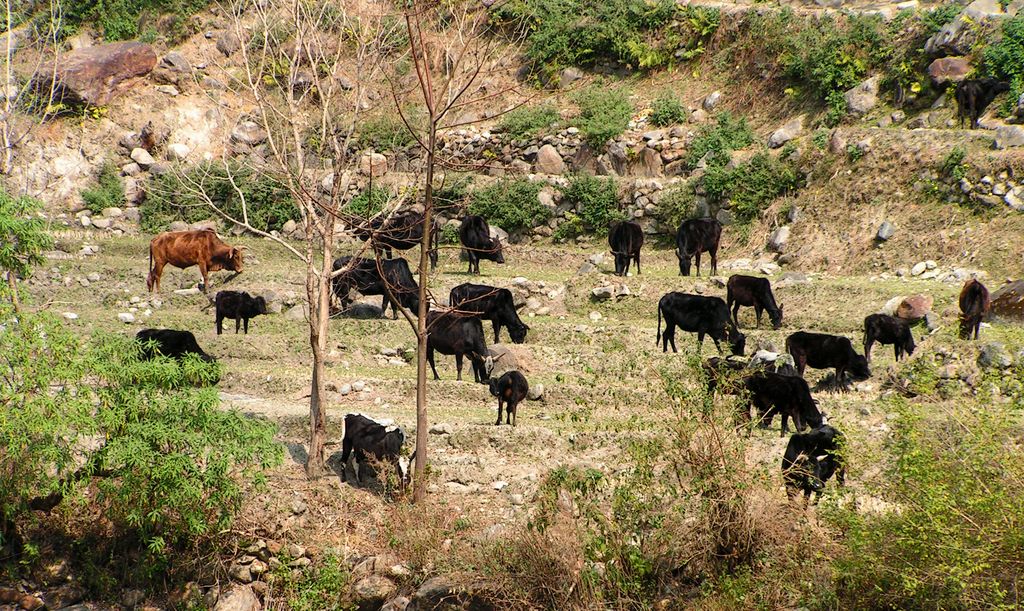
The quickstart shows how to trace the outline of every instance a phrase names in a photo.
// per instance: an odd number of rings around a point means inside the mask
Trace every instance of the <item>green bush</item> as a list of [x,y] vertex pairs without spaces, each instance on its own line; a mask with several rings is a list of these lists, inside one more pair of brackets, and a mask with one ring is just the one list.
[[693,185],[688,181],[674,184],[662,191],[657,205],[659,218],[673,228],[677,227],[685,220],[698,217],[696,193]]
[[869,480],[863,494],[882,500],[887,506],[872,512],[859,511],[855,503],[825,505],[823,515],[843,535],[841,552],[834,565],[839,597],[845,608],[893,608],[976,609],[1015,608],[1019,576],[1023,568],[1020,551],[1024,545],[1024,489],[1019,484],[1024,476],[1015,440],[1019,439],[1018,412],[1002,401],[985,402],[985,409],[974,409],[954,400],[937,409],[933,404],[909,404],[897,399],[884,409],[896,414],[890,447],[895,457],[885,463],[886,473],[877,480]]
[[1024,15],[1018,15],[1004,22],[1002,28],[1002,37],[984,49],[982,56],[982,66],[980,71],[986,76],[1009,82],[1012,87],[1001,110],[1002,114],[1009,115],[1013,113],[1020,95],[1024,93]]
[[443,226],[438,239],[440,244],[445,245],[456,245],[460,243],[459,229],[457,225],[448,223]]
[[124,186],[118,168],[113,163],[107,162],[102,165],[97,178],[97,185],[82,191],[81,196],[86,207],[94,214],[99,214],[104,208],[124,206],[125,200]]
[[553,233],[553,239],[557,242],[564,242],[572,239],[585,233],[586,229],[581,218],[576,214],[572,212],[566,212],[563,221],[559,223]]
[[473,178],[471,174],[446,174],[442,182],[434,187],[433,194],[435,212],[442,213],[453,213],[463,209],[470,197]]
[[[589,175],[578,174],[570,177],[568,185],[562,188],[563,203],[571,205],[576,212],[584,231],[600,234],[606,234],[612,221],[625,219],[625,215],[619,210],[619,186],[613,177],[601,178]],[[562,231],[561,239],[575,236],[566,235],[569,229]]]
[[343,208],[347,213],[352,214],[361,218],[369,218],[382,211],[393,198],[391,191],[386,188],[372,184],[369,188],[363,190],[349,201]]
[[[10,533],[30,515],[33,501],[86,507],[86,513],[105,516],[97,535],[122,541],[144,555],[143,577],[157,577],[172,550],[191,549],[224,532],[242,503],[244,485],[260,481],[260,470],[280,462],[282,449],[273,439],[275,427],[266,421],[249,418],[236,411],[220,410],[217,389],[208,384],[220,377],[219,365],[191,357],[180,362],[166,357],[140,361],[141,348],[133,338],[117,335],[98,335],[85,345],[53,316],[45,313],[15,315],[9,307],[0,304],[0,348],[8,374],[0,388],[0,404],[5,405],[5,417],[0,420],[0,451],[6,468],[0,470],[0,533]],[[46,537],[48,533],[32,530],[33,536]]]
[[102,33],[105,40],[109,41],[133,39],[138,36],[140,23],[161,15],[173,15],[175,18],[173,31],[165,32],[173,42],[179,40],[188,34],[187,28],[188,18],[206,7],[210,4],[210,0],[77,0],[62,4],[62,34],[69,37],[82,26],[93,22]]
[[965,178],[969,169],[969,165],[965,163],[966,155],[966,149],[962,146],[958,145],[953,147],[943,160],[940,167],[940,173],[946,177],[958,181]]
[[468,209],[470,214],[483,216],[491,225],[500,227],[510,233],[527,230],[548,220],[552,215],[552,211],[538,201],[538,195],[544,184],[521,179],[502,179],[489,186],[472,192]]
[[[414,143],[415,139],[413,135],[397,113],[392,114],[379,114],[365,119],[357,128],[357,138],[359,146],[365,148],[373,148],[379,151],[389,151],[404,148]],[[411,121],[415,116],[406,115]]]
[[883,31],[884,22],[880,16],[867,16],[851,15],[839,18],[828,15],[822,18],[802,22],[802,26],[782,41],[784,49],[780,60],[786,75],[801,84],[807,84],[820,99],[824,100],[834,92],[843,92],[861,83],[869,69],[883,63],[891,49]]
[[190,223],[218,216],[207,203],[206,197],[225,213],[236,219],[243,219],[243,201],[247,210],[250,226],[263,231],[280,230],[285,222],[298,216],[297,209],[289,191],[270,176],[239,164],[224,165],[220,162],[210,162],[162,174],[153,178],[141,208],[141,228],[153,233],[165,230],[170,221],[180,220]]
[[773,200],[803,186],[803,177],[791,163],[780,160],[766,153],[758,153],[749,162],[732,169],[717,165],[709,166],[703,178],[704,189],[710,200],[717,201],[730,200],[732,212],[738,224],[745,224],[756,218]]
[[557,108],[551,104],[543,104],[536,106],[521,106],[503,115],[498,127],[512,139],[519,140],[535,136],[548,130],[561,119]]
[[602,150],[607,142],[622,134],[626,129],[632,116],[633,107],[629,99],[629,92],[625,89],[596,85],[577,93],[573,98],[580,110],[577,126],[589,146],[596,151]]
[[716,124],[703,126],[698,131],[688,149],[686,160],[688,165],[692,168],[709,152],[714,152],[712,162],[720,164],[728,163],[730,151],[741,149],[753,143],[753,134],[744,117],[734,119],[729,112],[723,112],[718,115]]
[[964,9],[964,5],[959,2],[951,2],[939,6],[929,11],[925,11],[922,17],[925,30],[925,35],[929,37],[937,33],[947,24],[953,21]]
[[675,124],[682,123],[686,118],[686,110],[680,101],[674,95],[666,94],[657,98],[652,102],[652,106],[650,114],[648,118],[650,123],[657,127],[663,127]]
[[31,273],[33,266],[44,263],[43,251],[52,245],[53,239],[47,231],[47,221],[38,214],[44,210],[43,203],[29,196],[13,197],[6,190],[0,189],[0,272],[9,272],[26,279]]

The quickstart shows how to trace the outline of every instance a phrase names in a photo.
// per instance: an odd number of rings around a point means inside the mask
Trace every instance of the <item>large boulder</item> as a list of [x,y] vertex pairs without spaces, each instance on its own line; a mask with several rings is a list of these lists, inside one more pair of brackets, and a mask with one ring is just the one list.
[[555,147],[549,144],[544,144],[538,151],[535,166],[536,172],[541,174],[558,175],[562,174],[565,170],[565,163]]
[[769,238],[767,245],[768,250],[773,252],[782,253],[785,251],[790,235],[790,228],[787,224],[776,229]]
[[1005,125],[997,128],[995,138],[995,148],[1000,149],[1005,149],[1011,147],[1017,147],[1024,146],[1024,127],[1017,125]]
[[878,101],[878,97],[880,78],[878,75],[867,79],[855,87],[847,91],[844,95],[848,109],[854,116],[861,116],[871,111],[876,105]]
[[773,132],[768,141],[768,148],[778,148],[802,134],[805,122],[805,115],[800,115]]
[[213,611],[258,611],[262,608],[251,586],[245,585],[243,586],[234,586],[225,593],[221,595],[216,604]]
[[55,69],[48,68],[39,71],[34,78],[37,87],[46,90],[53,84],[56,100],[99,106],[106,105],[128,86],[128,80],[149,74],[156,65],[157,56],[152,46],[137,42],[121,42],[82,48],[63,55],[58,62]]
[[1024,321],[1024,280],[1017,280],[1004,285],[991,294],[991,316],[1014,321]]
[[951,82],[956,83],[964,80],[973,68],[969,60],[964,57],[945,57],[934,60],[929,66],[928,71],[929,76],[934,84],[939,85]]
[[909,322],[915,322],[921,320],[930,312],[933,304],[933,299],[931,296],[922,294],[915,294],[902,299],[896,309],[895,316]]
[[954,19],[945,25],[934,35],[925,42],[925,52],[932,56],[954,55],[959,56],[969,54],[981,36],[988,36],[991,29],[998,27],[998,23],[1017,14],[1021,3],[1017,1],[1011,2],[1004,9],[999,0],[976,0],[970,4]]

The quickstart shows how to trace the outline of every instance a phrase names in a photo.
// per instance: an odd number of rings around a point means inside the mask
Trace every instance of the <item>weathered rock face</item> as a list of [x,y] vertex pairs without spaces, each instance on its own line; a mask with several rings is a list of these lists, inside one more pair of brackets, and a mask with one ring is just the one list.
[[537,172],[543,174],[562,174],[565,170],[565,163],[555,147],[549,144],[546,144],[538,149],[535,167]]
[[262,608],[251,586],[246,585],[244,586],[235,586],[221,596],[213,610],[215,611],[257,611]]
[[52,78],[58,100],[84,103],[96,106],[108,104],[124,87],[129,79],[144,76],[152,71],[157,61],[157,55],[150,45],[137,42],[121,42],[82,48],[71,52],[63,56],[53,75],[45,69],[35,76],[36,87],[49,88]]
[[926,314],[931,311],[933,303],[933,299],[930,295],[916,294],[904,298],[899,304],[896,309],[896,317],[900,318],[909,322],[915,322],[925,317]]
[[991,316],[1016,321],[1024,321],[1024,280],[1018,280],[1004,285],[992,293],[991,298]]
[[933,83],[940,85],[949,82],[959,82],[967,77],[972,69],[970,62],[967,58],[961,57],[947,57],[934,60],[929,66],[928,73]]
[[1024,128],[1017,125],[1008,125],[1006,126],[1001,126],[996,129],[995,146],[998,149],[1005,149],[1011,147],[1015,147],[1024,146]]
[[876,106],[878,99],[878,95],[880,78],[877,75],[866,80],[857,86],[847,91],[844,95],[849,111],[856,116],[864,115]]
[[800,135],[804,131],[805,115],[800,115],[784,125],[771,134],[768,143],[769,148],[778,148]]
[[947,55],[968,55],[981,35],[987,35],[990,28],[995,27],[1003,20],[1016,15],[1020,4],[1012,1],[1004,9],[997,0],[975,0],[964,9],[960,15],[944,26],[925,43],[925,52],[932,56]]

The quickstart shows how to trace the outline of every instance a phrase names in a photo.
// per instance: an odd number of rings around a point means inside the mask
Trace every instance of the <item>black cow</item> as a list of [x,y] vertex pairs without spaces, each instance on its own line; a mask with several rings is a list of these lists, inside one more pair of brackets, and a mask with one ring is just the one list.
[[813,491],[819,499],[826,482],[834,473],[840,486],[845,485],[845,464],[840,453],[843,443],[843,434],[827,424],[805,433],[796,433],[791,436],[782,460],[782,470],[788,497],[792,500],[802,491],[806,502]]
[[959,305],[961,310],[959,335],[963,339],[970,339],[973,331],[974,340],[977,340],[982,320],[988,313],[991,307],[989,292],[985,286],[976,279],[972,278],[966,282],[959,297]]
[[461,222],[459,231],[460,241],[467,253],[469,261],[468,273],[480,274],[479,263],[481,259],[491,260],[499,264],[504,263],[501,243],[499,239],[490,237],[490,229],[485,219],[479,216],[467,216]]
[[449,305],[461,312],[474,314],[485,320],[492,321],[494,332],[494,341],[498,342],[502,326],[507,327],[513,342],[517,344],[524,344],[529,327],[519,317],[515,307],[512,294],[508,289],[468,283],[464,283],[453,288],[450,293]]
[[461,374],[463,362],[463,355],[468,355],[472,363],[475,382],[486,383],[489,377],[487,363],[490,359],[480,318],[472,315],[466,315],[450,310],[444,312],[430,311],[427,316],[428,337],[427,342],[427,359],[433,372],[435,381],[439,379],[434,360],[434,351],[447,355],[455,355],[457,370],[457,380],[461,381]]
[[345,270],[332,280],[332,290],[344,309],[351,302],[348,298],[349,291],[353,289],[364,295],[382,295],[382,316],[385,315],[389,302],[393,313],[393,318],[397,318],[399,305],[418,313],[419,299],[419,288],[405,259],[401,258],[379,260],[379,268],[377,259],[359,258],[353,264],[353,256],[344,256],[334,260],[333,271]]
[[866,358],[856,353],[850,340],[846,337],[801,331],[790,335],[786,341],[786,350],[793,356],[798,372],[802,377],[807,366],[820,369],[834,367],[836,384],[845,390],[848,384],[845,378],[845,373],[850,373],[854,379],[867,379],[871,375]]
[[[759,415],[759,427],[768,428],[776,412],[781,415],[781,429],[780,436],[784,436],[788,431],[787,419],[792,418],[798,431],[803,431],[809,424],[812,428],[823,425],[823,418],[811,394],[807,383],[802,377],[785,375],[764,371],[744,378],[744,386],[750,394],[751,404],[756,408]],[[749,408],[745,408],[744,415],[749,420]]]
[[873,314],[866,317],[864,321],[864,342],[865,358],[870,364],[871,356],[871,348],[876,341],[883,345],[890,344],[894,346],[895,359],[899,361],[905,355],[912,355],[915,348],[914,340],[908,323],[902,319],[884,314]]
[[[678,352],[675,343],[675,327],[698,334],[698,353],[706,334],[714,340],[717,349],[721,353],[720,341],[728,340],[732,353],[738,356],[744,354],[745,338],[731,321],[725,301],[716,297],[707,297],[676,292],[670,292],[661,298],[658,305],[658,331],[656,343],[661,343],[665,352],[670,342],[674,352]],[[661,320],[664,315],[666,326],[663,336],[661,332]]]
[[180,360],[188,354],[195,354],[205,362],[216,362],[216,359],[204,352],[198,344],[193,333],[187,331],[168,329],[142,329],[136,335],[136,340],[142,344],[141,360],[150,360],[159,354]]
[[410,476],[408,459],[400,455],[405,441],[404,431],[400,427],[387,426],[362,414],[347,414],[344,419],[345,427],[342,445],[342,479],[347,482],[347,471],[353,452],[356,463],[353,469],[357,485],[361,482],[360,475],[361,466],[365,464],[371,459],[392,464],[398,478],[399,486],[404,489],[408,485]]
[[705,375],[708,395],[713,395],[720,387],[725,394],[737,394],[743,386],[739,374],[747,369],[747,363],[741,360],[716,357],[711,357],[702,362],[702,368]]
[[977,129],[980,116],[984,114],[985,110],[998,94],[1010,90],[1010,84],[993,78],[983,78],[981,79],[965,79],[957,84],[955,95],[958,107],[958,115],[961,129],[963,127],[965,118],[969,119],[971,129]]
[[225,318],[234,319],[236,323],[236,335],[244,322],[245,335],[248,333],[249,320],[255,316],[267,314],[267,306],[264,297],[252,297],[248,292],[230,291],[219,291],[215,296],[216,326],[217,334],[222,335],[222,323]]
[[777,305],[768,279],[743,275],[732,275],[727,282],[727,305],[731,310],[734,323],[738,326],[738,311],[741,306],[754,307],[755,311],[757,328],[759,329],[763,310],[767,310],[774,330],[781,328],[783,317],[783,307]]
[[489,390],[491,395],[498,398],[498,405],[496,425],[500,425],[503,405],[507,400],[506,413],[506,424],[516,425],[517,405],[526,398],[529,389],[527,380],[519,371],[511,370],[502,375],[499,379],[491,379],[489,383]]
[[609,234],[609,244],[615,260],[615,274],[621,276],[627,276],[631,260],[635,261],[637,274],[640,274],[640,254],[644,239],[643,231],[638,223],[630,221],[625,221],[615,224]]
[[[376,250],[380,250],[385,253],[388,259],[393,258],[393,249],[406,250],[419,246],[422,242],[424,219],[424,213],[410,211],[406,211],[387,218],[376,217],[368,221],[354,224],[353,231],[357,237],[364,241],[369,239]],[[437,239],[440,228],[439,223],[432,223],[428,254],[432,270],[436,267],[438,258]]]
[[681,223],[676,236],[676,255],[679,261],[680,275],[689,276],[691,265],[690,259],[695,258],[698,277],[700,274],[700,258],[702,252],[709,252],[711,259],[711,274],[717,274],[717,251],[719,247],[722,229],[721,223],[714,218],[689,219]]

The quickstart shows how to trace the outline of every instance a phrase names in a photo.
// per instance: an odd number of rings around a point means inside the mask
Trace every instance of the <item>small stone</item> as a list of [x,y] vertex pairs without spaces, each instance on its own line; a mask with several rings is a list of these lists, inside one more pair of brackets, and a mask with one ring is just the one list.
[[360,380],[355,382],[351,385],[352,390],[356,392],[360,392],[366,389],[366,385],[365,381]]
[[122,216],[123,212],[121,208],[117,207],[107,207],[102,210],[102,216],[109,218],[117,218]]
[[131,153],[131,159],[139,165],[143,169],[149,169],[156,161],[148,151],[142,148],[134,148]]
[[927,269],[926,263],[922,261],[914,265],[911,269],[911,276],[919,276],[923,274]]
[[291,512],[295,515],[301,515],[307,511],[307,505],[303,500],[296,499],[291,506]]
[[97,228],[102,229],[107,229],[111,227],[113,223],[112,219],[106,218],[93,218],[92,221],[92,225]]
[[702,105],[704,110],[709,112],[714,110],[719,103],[722,97],[722,93],[719,91],[714,91],[707,96],[704,100]]
[[77,320],[80,316],[76,313],[72,312],[65,312],[61,315],[67,320]]
[[229,567],[228,574],[231,579],[240,583],[247,584],[252,582],[253,578],[248,565],[244,565],[236,562]]
[[531,383],[528,387],[527,396],[528,400],[537,401],[542,399],[544,394],[545,388],[543,383]]
[[601,301],[611,299],[615,293],[615,288],[609,285],[607,286],[603,286],[592,289],[591,295],[594,300]]
[[895,226],[888,221],[884,221],[879,227],[876,234],[876,239],[883,242],[888,240],[895,234]]
[[982,346],[976,361],[980,367],[984,369],[995,368],[1004,369],[1010,367],[1013,362],[1011,357],[1002,343],[996,342],[991,342]]
[[123,323],[127,324],[131,324],[135,322],[135,315],[129,312],[124,312],[117,315],[119,320]]
[[450,435],[453,431],[452,426],[447,423],[436,423],[429,428],[429,433],[435,435]]
[[84,215],[79,217],[79,221],[83,228],[87,228],[93,225],[92,220],[89,216]]
[[155,89],[159,92],[174,97],[178,96],[180,92],[175,86],[166,84],[164,85],[158,85]]
[[600,320],[601,320],[602,316],[601,313],[596,311],[593,311],[589,313],[589,318],[592,322],[596,322]]
[[298,544],[292,543],[285,546],[284,553],[289,557],[294,559],[304,557],[306,554],[306,549],[302,546]]
[[510,494],[509,499],[510,503],[514,506],[522,506],[525,501],[523,495],[518,493],[516,494]]
[[767,248],[771,251],[779,253],[784,252],[790,233],[790,228],[787,224],[776,229],[769,238]]
[[509,485],[507,481],[499,480],[501,481],[496,481],[492,483],[492,489],[498,491],[502,490]]
[[178,161],[185,160],[189,154],[190,150],[187,145],[180,143],[172,143],[167,145],[166,152],[167,159],[173,161]]

